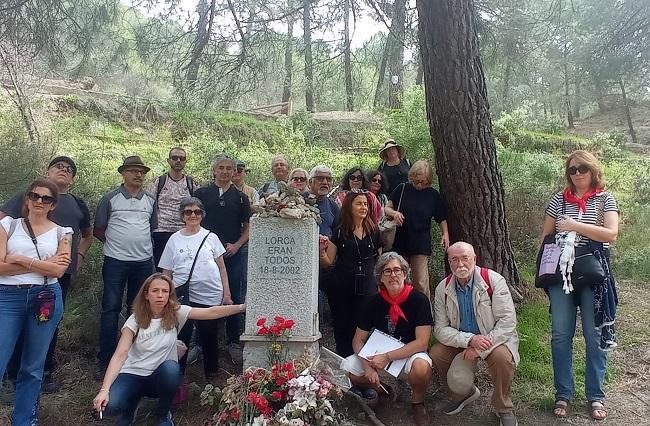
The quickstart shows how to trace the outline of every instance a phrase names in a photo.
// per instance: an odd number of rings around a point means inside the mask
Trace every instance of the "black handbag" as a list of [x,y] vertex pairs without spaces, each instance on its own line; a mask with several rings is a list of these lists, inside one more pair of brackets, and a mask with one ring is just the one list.
[[574,291],[579,291],[586,287],[592,287],[603,282],[606,275],[601,260],[603,252],[603,243],[590,241],[586,246],[580,246],[575,248],[575,258],[571,278]]
[[189,286],[196,263],[201,249],[211,232],[208,233],[201,242],[198,248],[188,275],[188,277],[185,283],[175,289],[176,294],[178,299],[180,303],[187,302],[189,305]]

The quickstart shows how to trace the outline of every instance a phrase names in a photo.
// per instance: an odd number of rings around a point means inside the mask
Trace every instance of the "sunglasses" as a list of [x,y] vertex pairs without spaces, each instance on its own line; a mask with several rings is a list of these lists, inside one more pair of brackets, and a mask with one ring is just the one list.
[[201,216],[203,215],[203,211],[200,209],[187,209],[183,210],[183,215],[186,216],[194,215],[197,216]]
[[186,161],[186,157],[184,156],[173,155],[169,158],[173,161],[179,161],[183,162]]
[[372,178],[371,182],[376,183],[381,183],[382,181],[382,179],[380,178]]
[[236,171],[237,173],[241,173],[245,172],[245,168],[237,168]]
[[590,171],[590,170],[589,166],[583,164],[583,165],[576,166],[572,166],[567,169],[567,172],[572,176],[576,174],[578,172],[580,172],[580,174],[584,174]]
[[305,177],[301,177],[295,176],[297,177],[291,177],[292,181],[301,182],[301,183],[306,181],[307,179]]
[[72,174],[74,173],[74,169],[71,165],[61,162],[59,162],[52,166],[59,170],[63,170],[70,174]]
[[356,181],[361,181],[363,180],[363,176],[361,175],[351,175],[349,178],[349,180]]
[[35,202],[39,200],[39,198],[42,202],[42,203],[47,205],[52,204],[55,200],[55,198],[51,196],[47,195],[42,195],[32,191],[27,194],[27,198],[32,201]]

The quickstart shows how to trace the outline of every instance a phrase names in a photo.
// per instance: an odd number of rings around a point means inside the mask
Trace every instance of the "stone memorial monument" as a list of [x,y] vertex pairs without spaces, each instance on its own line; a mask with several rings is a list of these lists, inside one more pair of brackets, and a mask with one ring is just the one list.
[[259,318],[266,317],[270,322],[277,315],[296,321],[288,341],[289,360],[296,358],[308,350],[318,357],[320,337],[318,311],[318,275],[319,269],[318,246],[319,236],[316,222],[313,217],[297,218],[252,216],[250,223],[248,281],[246,299],[247,308],[244,334],[242,335],[244,368],[255,367],[269,367],[267,356],[269,344],[265,336],[256,335],[259,328],[256,324]]

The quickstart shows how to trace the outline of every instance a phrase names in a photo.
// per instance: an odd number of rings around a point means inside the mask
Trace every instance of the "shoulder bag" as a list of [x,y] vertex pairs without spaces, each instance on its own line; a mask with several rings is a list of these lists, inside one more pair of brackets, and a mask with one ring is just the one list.
[[208,234],[204,237],[199,246],[195,255],[187,280],[180,286],[175,289],[179,302],[181,303],[186,299],[188,303],[190,302],[189,295],[189,286],[196,263],[201,249],[207,239],[212,232],[208,232]]
[[[394,243],[396,232],[396,224],[394,219],[389,219],[385,214],[381,219],[378,225],[383,244],[383,251],[386,252],[391,250]],[[396,211],[400,210],[405,185],[406,184],[402,183],[402,189],[400,197]]]

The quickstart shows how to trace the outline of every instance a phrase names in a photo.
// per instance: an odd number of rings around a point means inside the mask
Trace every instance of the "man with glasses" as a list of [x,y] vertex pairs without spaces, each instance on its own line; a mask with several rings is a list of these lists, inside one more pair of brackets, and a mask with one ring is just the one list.
[[289,165],[287,160],[284,155],[277,155],[272,159],[271,169],[274,179],[269,182],[265,183],[258,191],[260,197],[264,197],[278,191],[278,183],[282,181],[283,182],[287,182],[289,171]]
[[247,174],[247,170],[246,166],[244,162],[236,159],[236,167],[232,178],[232,182],[235,187],[240,191],[244,193],[248,198],[251,206],[257,204],[260,198],[258,193],[256,189],[246,184],[245,179]]
[[147,189],[149,193],[153,195],[157,203],[157,227],[153,233],[153,249],[154,263],[157,267],[166,244],[172,234],[182,228],[184,224],[177,213],[181,200],[193,195],[194,191],[199,185],[192,177],[184,173],[187,157],[186,151],[180,147],[170,149],[167,161],[170,167],[168,172],[156,178]]
[[491,402],[503,426],[517,426],[511,395],[511,388],[516,366],[519,361],[518,346],[519,340],[516,328],[516,314],[510,291],[504,277],[494,271],[476,266],[476,255],[472,246],[464,242],[457,242],[448,248],[449,263],[452,273],[437,285],[434,298],[435,325],[434,334],[438,342],[430,349],[430,355],[438,375],[450,393],[450,399],[443,412],[448,415],[459,414],[466,405],[480,397],[480,391],[474,384],[474,374],[478,360],[485,360],[494,386]]
[[[249,234],[250,204],[248,197],[232,184],[232,180],[236,167],[236,163],[234,159],[224,154],[218,154],[212,161],[212,166],[214,182],[207,186],[200,188],[195,192],[195,196],[203,202],[206,213],[201,225],[217,235],[225,248],[224,258],[233,304],[242,304],[243,296],[241,289],[242,283],[242,254],[240,249],[247,243]],[[240,345],[240,339],[241,315],[232,315],[226,319],[226,330],[228,341],[228,351],[234,364],[242,364],[242,349]]]
[[[59,191],[56,208],[52,213],[52,220],[60,226],[72,228],[74,232],[72,240],[71,261],[64,275],[58,280],[61,286],[64,303],[73,277],[79,269],[92,243],[92,229],[88,207],[82,199],[68,192],[77,173],[77,166],[71,158],[66,156],[57,156],[50,161],[45,178],[55,184]],[[58,327],[54,335],[46,357],[42,389],[44,393],[58,392],[60,385],[53,379],[53,374],[56,367],[54,355],[58,334]],[[18,193],[0,208],[0,220],[7,215],[15,218],[22,217],[22,210],[24,202],[24,193]],[[21,354],[17,350],[12,357],[8,369],[8,375],[11,379],[15,379],[16,371]],[[17,348],[22,346],[17,344]]]
[[122,310],[122,300],[125,286],[127,290],[126,302],[127,306],[127,317],[131,311],[132,303],[144,280],[154,272],[152,234],[153,229],[157,228],[155,211],[156,207],[155,198],[143,190],[144,179],[150,168],[144,165],[139,156],[130,156],[125,158],[118,171],[123,177],[123,185],[103,196],[99,202],[96,213],[93,235],[103,243],[104,261],[102,271],[103,285],[102,308],[100,327],[98,361],[98,368],[95,375],[97,379],[103,378],[106,369],[116,347],[117,340],[119,316]]

